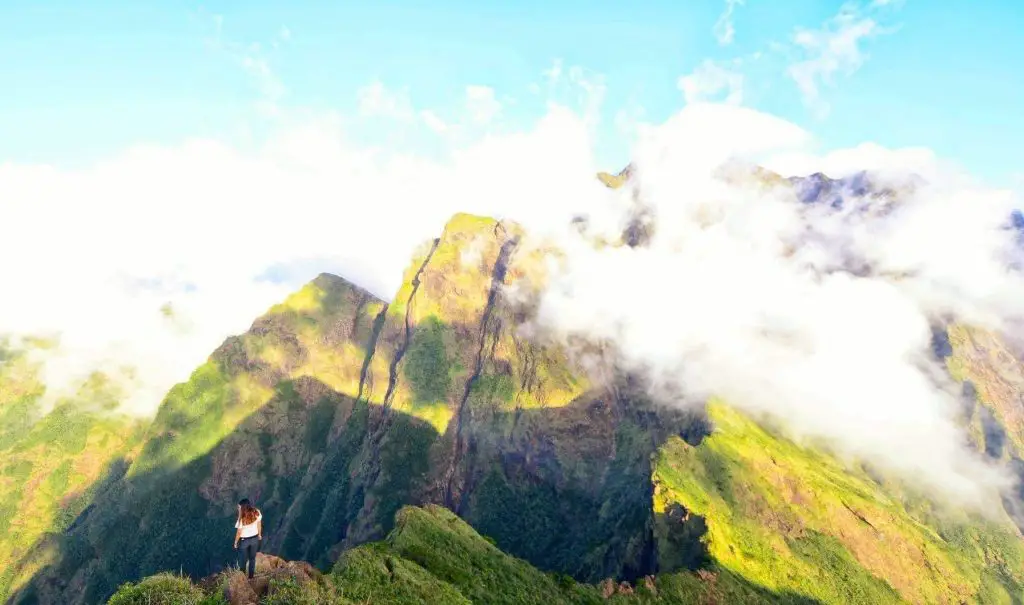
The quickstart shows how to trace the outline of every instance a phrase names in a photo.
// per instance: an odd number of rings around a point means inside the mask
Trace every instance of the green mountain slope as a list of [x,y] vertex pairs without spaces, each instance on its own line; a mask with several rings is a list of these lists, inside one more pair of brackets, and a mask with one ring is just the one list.
[[933,510],[923,499],[901,499],[878,483],[868,473],[851,470],[830,457],[775,436],[736,411],[718,402],[708,407],[716,432],[696,448],[672,439],[659,452],[656,470],[656,511],[681,506],[691,515],[703,515],[709,529],[705,541],[715,563],[765,588],[789,591],[825,602],[846,603],[934,602],[1018,602],[1024,595],[1024,544],[1008,519],[998,522],[947,510]]
[[36,569],[47,561],[45,544],[51,537],[67,530],[76,518],[90,503],[96,491],[114,480],[127,466],[125,460],[141,436],[142,423],[110,412],[119,397],[116,387],[100,375],[93,376],[75,396],[62,398],[45,414],[41,413],[43,386],[40,380],[38,364],[31,360],[31,349],[0,342],[0,598],[6,598],[10,591],[29,579]]
[[[72,520],[26,536],[8,556],[13,603],[101,603],[123,583],[171,569],[202,578],[230,564],[234,504],[242,495],[255,499],[265,514],[265,550],[290,560],[304,560],[342,575],[360,565],[381,576],[382,590],[418,590],[473,599],[508,581],[527,603],[556,584],[583,600],[602,591],[547,575],[556,571],[592,586],[610,578],[640,587],[655,582],[660,599],[729,594],[840,603],[913,602],[1019,602],[1024,598],[1021,536],[1009,519],[990,521],[932,510],[925,501],[870,473],[846,467],[821,452],[796,446],[721,403],[710,405],[706,415],[657,407],[645,397],[641,384],[607,366],[603,377],[586,371],[558,347],[527,339],[518,329],[531,314],[530,305],[503,295],[503,289],[543,282],[545,250],[528,246],[517,226],[460,214],[414,259],[394,300],[387,303],[339,278],[324,274],[256,321],[247,333],[228,339],[188,381],[173,388],[138,444],[124,431],[97,451],[98,469],[124,466],[101,481],[99,472],[79,479],[90,486],[87,505],[66,508]],[[420,528],[417,513],[396,514],[407,504],[442,506],[494,541],[464,557],[460,540],[480,540],[450,516],[458,531],[425,538],[447,513],[428,507],[430,523]],[[493,565],[505,570],[475,588],[481,568]],[[40,449],[49,470],[66,460]],[[5,507],[18,482],[6,482]],[[21,508],[12,519],[29,519]],[[45,492],[51,507],[57,492]],[[503,552],[530,563],[513,562]]]

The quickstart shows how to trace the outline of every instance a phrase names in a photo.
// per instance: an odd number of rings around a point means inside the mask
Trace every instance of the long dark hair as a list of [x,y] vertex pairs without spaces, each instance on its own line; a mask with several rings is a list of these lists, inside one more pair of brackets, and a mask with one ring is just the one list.
[[238,520],[244,525],[248,525],[255,522],[259,513],[258,509],[254,508],[248,498],[244,498],[238,502],[240,507]]

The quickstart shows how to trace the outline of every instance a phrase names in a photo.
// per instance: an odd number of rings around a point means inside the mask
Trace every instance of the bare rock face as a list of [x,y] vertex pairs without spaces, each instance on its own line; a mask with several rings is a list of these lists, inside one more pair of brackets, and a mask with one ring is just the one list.
[[239,571],[231,571],[226,576],[224,586],[224,595],[230,605],[255,605],[258,601],[258,595],[251,585],[245,574]]
[[256,558],[256,573],[264,575],[272,573],[287,565],[286,561],[276,556],[258,552]]

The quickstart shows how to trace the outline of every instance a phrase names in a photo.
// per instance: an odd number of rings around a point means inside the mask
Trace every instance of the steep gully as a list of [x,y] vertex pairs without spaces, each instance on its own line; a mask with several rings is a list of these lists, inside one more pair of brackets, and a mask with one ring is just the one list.
[[390,305],[385,302],[380,312],[375,316],[371,332],[366,349],[366,355],[360,373],[359,383],[356,400],[362,402],[367,378],[376,349],[378,340],[384,326],[387,313]]
[[[460,502],[455,501],[454,490],[457,471],[467,447],[464,431],[468,402],[473,388],[483,369],[485,361],[485,352],[488,336],[493,338],[491,355],[493,359],[493,348],[497,343],[500,321],[491,328],[492,316],[496,301],[504,282],[510,260],[519,242],[518,236],[513,236],[503,242],[492,271],[490,287],[486,304],[480,324],[478,343],[473,372],[467,381],[455,414],[455,438],[453,444],[453,458],[444,476],[444,506],[460,515]],[[472,477],[472,472],[467,472],[467,479]]]
[[[390,409],[398,379],[398,367],[411,341],[412,329],[410,316],[414,300],[421,283],[421,277],[430,262],[440,243],[440,238],[433,240],[431,247],[424,260],[411,281],[412,286],[405,309],[403,342],[395,353],[390,366],[388,387],[384,397],[383,405],[386,414]],[[372,355],[371,351],[368,355]]]
[[[413,329],[411,315],[415,298],[421,284],[422,275],[431,261],[440,243],[440,238],[435,238],[423,261],[411,280],[411,290],[407,299],[403,321],[403,335],[401,344],[396,350],[389,366],[388,384],[376,424],[369,427],[368,441],[369,451],[369,472],[365,485],[372,486],[377,483],[381,471],[380,456],[381,445],[388,429],[392,402],[399,377],[399,365],[411,342]],[[386,305],[379,314],[367,345],[367,354],[359,385],[359,401],[362,401],[365,382],[383,325],[388,309]]]

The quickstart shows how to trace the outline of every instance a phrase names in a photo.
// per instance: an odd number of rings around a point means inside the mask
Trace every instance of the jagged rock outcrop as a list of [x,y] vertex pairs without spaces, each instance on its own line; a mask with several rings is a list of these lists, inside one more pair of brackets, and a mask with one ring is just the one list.
[[300,591],[317,584],[323,585],[325,581],[323,574],[306,561],[287,561],[275,556],[258,552],[254,577],[250,579],[242,571],[234,570],[210,576],[199,582],[199,586],[207,588],[208,593],[221,587],[224,598],[231,605],[257,605],[262,598],[273,595],[275,584],[284,583],[297,587]]

